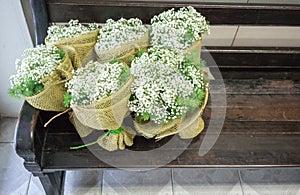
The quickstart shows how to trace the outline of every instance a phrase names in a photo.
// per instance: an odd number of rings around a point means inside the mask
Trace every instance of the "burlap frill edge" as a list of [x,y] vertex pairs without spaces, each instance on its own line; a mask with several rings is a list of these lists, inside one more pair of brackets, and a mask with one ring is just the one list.
[[91,128],[98,129],[118,129],[122,123],[124,118],[128,112],[128,101],[131,95],[130,88],[134,78],[131,75],[127,82],[116,92],[110,96],[97,101],[90,105],[82,106],[77,105],[72,107],[75,115],[82,124]]
[[64,94],[65,94],[67,90],[64,84],[72,78],[71,70],[72,72],[73,68],[73,67],[67,53],[66,52],[63,62],[55,69],[53,73],[56,71],[57,74],[62,76],[65,78],[62,80],[57,80],[59,81],[52,80],[51,75],[47,77],[49,77],[44,90],[37,94],[29,97],[25,97],[25,100],[32,106],[38,109],[48,111],[53,111],[60,112],[66,110],[66,108],[63,102],[64,100]]
[[45,44],[48,45],[54,45],[60,49],[61,49],[69,54],[71,60],[75,70],[79,68],[83,65],[83,61],[86,59],[88,54],[93,52],[94,45],[96,44],[97,39],[99,32],[100,28],[95,30],[90,32],[86,34],[80,35],[62,40],[58,41],[49,41],[46,36],[45,40]]

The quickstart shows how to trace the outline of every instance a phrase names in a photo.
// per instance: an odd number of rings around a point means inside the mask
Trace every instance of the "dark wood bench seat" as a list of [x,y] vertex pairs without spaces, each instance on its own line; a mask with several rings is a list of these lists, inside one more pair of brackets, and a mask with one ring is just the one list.
[[[34,175],[39,177],[47,194],[63,194],[64,176],[66,170],[120,168],[153,168],[157,167],[178,168],[233,167],[300,167],[300,159],[300,48],[252,47],[208,47],[202,49],[202,55],[215,79],[210,81],[210,98],[203,115],[206,126],[203,132],[192,140],[180,140],[177,135],[164,138],[158,142],[138,136],[134,140],[134,145],[123,151],[108,152],[96,145],[72,151],[69,147],[80,145],[84,143],[68,119],[68,113],[56,119],[45,128],[44,124],[57,113],[37,110],[25,102],[21,110],[17,126],[16,152],[24,159],[24,166]],[[144,21],[149,21],[150,16],[172,7],[180,7],[191,4],[202,12],[214,24],[281,25],[299,25],[300,8],[299,6],[220,4],[207,4],[184,1],[103,1],[90,0],[86,1],[72,0],[32,0],[31,4],[35,23],[36,43],[43,43],[49,23],[54,22],[65,22],[72,18],[77,18],[84,22],[102,22],[109,17],[115,18],[128,16],[133,17],[139,16]],[[208,130],[209,126],[213,128],[211,120],[222,120],[221,113],[223,104],[212,105],[212,96],[220,97],[226,89],[226,114],[224,124],[220,131]],[[104,132],[97,130],[83,141],[87,142],[92,141]],[[124,122],[130,124],[130,118]]]
[[[270,80],[256,79],[258,80],[225,80],[225,84],[227,91],[227,110],[226,119],[220,135],[211,150],[204,156],[199,156],[199,151],[200,145],[204,137],[209,134],[206,130],[194,139],[185,151],[168,165],[160,164],[166,167],[239,167],[247,166],[251,167],[272,166],[299,166],[300,160],[299,150],[300,132],[300,102],[300,81]],[[59,118],[46,129],[42,127],[45,122],[56,113],[40,111],[37,121],[37,131],[45,131],[47,135],[42,151],[43,157],[41,161],[43,171],[50,171],[64,169],[89,168],[110,168],[112,166],[102,162],[89,151],[99,152],[103,155],[115,156],[116,155],[121,156],[123,151],[108,152],[96,145],[88,148],[77,150],[69,150],[70,146],[79,145],[83,144],[82,140],[72,126],[68,121],[68,115]],[[156,159],[148,158],[139,153],[139,156],[132,156],[124,157],[123,161],[120,161],[120,167],[128,168],[145,167],[155,167],[159,165],[160,155],[166,155],[168,151],[176,149],[180,150],[179,146],[171,145],[160,152]],[[139,136],[135,138],[134,145],[126,149],[136,151],[148,151],[159,147],[168,142],[171,138],[166,138],[157,142]],[[204,113],[206,128],[209,124],[211,104],[209,103]],[[126,158],[132,163],[136,158],[136,164],[127,164]],[[37,135],[36,140],[40,141],[44,138]],[[101,135],[103,132],[94,132],[94,135]],[[247,86],[252,86],[249,90],[244,91]],[[91,142],[96,137],[91,135]],[[241,91],[235,91],[236,87]]]

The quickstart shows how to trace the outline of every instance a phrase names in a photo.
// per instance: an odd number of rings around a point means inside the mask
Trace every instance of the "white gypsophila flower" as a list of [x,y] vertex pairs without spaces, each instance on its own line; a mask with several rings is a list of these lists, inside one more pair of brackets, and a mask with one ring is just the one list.
[[196,41],[201,38],[201,35],[207,33],[208,35],[210,30],[209,27],[209,22],[200,13],[196,11],[193,7],[189,6],[190,7],[185,7],[181,8],[177,11],[174,10],[174,8],[164,12],[152,18],[151,21],[150,41],[152,46],[160,46],[178,50],[182,50],[186,48]]
[[[195,68],[188,68],[187,70],[181,65],[184,61],[185,57],[181,54],[167,49],[159,48],[150,48],[147,53],[143,53],[140,57],[134,59],[131,65],[131,72],[135,79],[132,84],[131,89],[134,98],[128,102],[129,110],[137,113],[137,115],[142,115],[143,113],[147,113],[151,116],[151,120],[158,124],[165,123],[172,119],[174,119],[185,114],[188,108],[184,105],[177,104],[177,98],[186,98],[193,94],[195,88],[203,85],[203,75],[199,69]],[[191,70],[191,75],[183,73]]]
[[122,69],[126,68],[123,63],[118,62],[112,63],[108,62],[102,64],[96,61],[89,61],[86,66],[82,67],[72,73],[75,73],[72,79],[66,83],[67,91],[71,94],[72,98],[70,103],[71,107],[75,105],[87,105],[92,103],[97,100],[100,100],[111,95],[119,89],[119,78],[122,72]]
[[95,46],[98,50],[107,50],[115,48],[120,46],[130,41],[132,41],[140,38],[146,33],[147,29],[147,27],[143,25],[141,20],[136,18],[126,19],[122,18],[117,21],[111,20],[113,19],[108,19],[103,27],[103,28],[100,29],[98,38],[97,42]]
[[88,33],[97,29],[101,25],[95,24],[97,23],[92,23],[85,25],[79,23],[79,20],[70,20],[67,25],[53,25],[49,27],[47,31],[47,35],[46,39],[50,41],[58,41],[74,37],[79,35],[83,35]]
[[[23,52],[24,60],[17,59],[15,63],[16,65],[17,74],[10,77],[10,80],[12,88],[17,87],[23,91],[29,91],[28,86],[29,81],[33,84],[41,84],[44,77],[49,76],[52,72],[62,61],[64,57],[64,53],[55,46],[38,45],[34,48],[27,49]],[[14,95],[18,96],[17,94]]]

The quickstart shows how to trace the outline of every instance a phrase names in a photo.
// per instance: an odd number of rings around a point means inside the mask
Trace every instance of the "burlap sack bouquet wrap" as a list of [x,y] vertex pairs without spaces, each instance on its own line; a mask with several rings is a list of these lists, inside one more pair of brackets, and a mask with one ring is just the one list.
[[26,101],[34,107],[38,109],[49,111],[62,111],[66,109],[63,103],[64,99],[64,95],[66,92],[65,83],[72,78],[71,72],[73,68],[71,61],[68,56],[68,54],[54,46],[39,45],[34,48],[26,49],[23,54],[25,58],[22,60],[17,60],[16,63],[17,74],[10,77],[11,87],[9,90],[10,95],[14,97],[19,97],[24,96]]
[[135,117],[134,124],[137,131],[148,138],[160,139],[170,135],[178,133],[181,138],[192,138],[199,134],[204,129],[204,123],[201,117],[204,108],[207,102],[208,94],[208,84],[202,69],[204,61],[199,64],[195,63],[192,57],[175,51],[164,48],[153,47],[139,57],[133,60],[131,66],[131,72],[135,78],[131,88],[132,96],[129,101],[129,110],[133,112]]
[[176,11],[174,8],[161,13],[158,15],[153,17],[151,20],[150,42],[151,46],[168,48],[173,49],[180,52],[187,52],[192,54],[193,59],[196,63],[200,63],[200,59],[202,39],[202,34],[210,34],[210,29],[209,21],[192,7],[190,6],[188,7],[183,7]]
[[138,50],[146,49],[149,45],[149,31],[147,27],[143,25],[141,20],[136,18],[126,19],[122,18],[116,21],[108,19],[105,24],[100,30],[97,42],[95,46],[95,51],[98,57],[98,62],[105,62],[109,61],[114,58],[118,59],[129,65],[135,56]]
[[99,24],[92,23],[85,25],[81,24],[78,20],[70,20],[67,25],[53,25],[49,27],[47,32],[47,36],[45,40],[46,45],[54,45],[68,53],[75,69],[80,68],[85,57],[93,50],[95,43],[96,45],[97,38],[99,31]]
[[73,111],[72,120],[80,136],[84,137],[90,134],[94,130],[108,130],[104,137],[100,137],[97,141],[98,144],[109,151],[115,150],[119,148],[124,149],[126,145],[130,146],[133,144],[133,140],[135,133],[129,129],[122,127],[122,123],[125,117],[128,113],[128,108],[127,104],[130,97],[130,88],[133,78],[130,74],[130,70],[127,65],[116,60],[112,60],[111,62],[101,63],[97,61],[91,61],[74,72],[73,79],[69,81],[66,85],[68,89],[68,93],[65,97],[70,101],[70,106]]

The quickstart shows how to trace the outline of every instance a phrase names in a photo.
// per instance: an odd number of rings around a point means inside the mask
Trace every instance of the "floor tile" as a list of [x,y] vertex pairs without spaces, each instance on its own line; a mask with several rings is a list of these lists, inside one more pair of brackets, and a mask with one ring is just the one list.
[[126,194],[130,195],[134,194],[141,195],[139,194],[148,195],[172,195],[171,169],[164,169],[158,168],[160,169],[156,169],[145,171],[139,171],[117,170],[105,170],[103,176],[103,186],[102,193],[103,195]]
[[28,194],[26,195],[46,195],[46,194],[40,181],[38,177],[35,177],[31,175],[29,188],[28,190]]
[[300,1],[298,0],[249,0],[248,4],[249,3],[256,3],[271,4],[300,4]]
[[26,195],[28,189],[30,178],[30,173],[24,168],[23,164],[23,160],[19,157],[16,154],[12,143],[10,144],[5,143],[7,144],[0,143],[0,177],[0,194],[7,195],[13,194],[20,195]]
[[267,46],[274,47],[278,46],[287,47],[299,47],[300,43],[300,36],[299,38],[300,31],[300,27],[272,26],[240,26],[233,44],[233,46]]
[[15,128],[17,120],[17,118],[2,118],[0,121],[0,143],[3,142],[13,142],[14,140]]
[[203,0],[200,2],[206,2],[210,3],[214,2],[219,3],[247,3],[247,0]]
[[300,169],[292,169],[288,168],[282,169],[277,168],[269,169],[241,169],[240,172],[243,190],[245,195],[255,195],[259,194],[268,195],[300,195]]
[[217,25],[216,25],[212,25],[210,29],[210,34],[208,35],[203,35],[203,46],[231,46],[232,43],[234,39],[238,26]]
[[102,187],[102,175],[103,175],[102,171],[88,170],[83,170],[81,171],[67,171],[66,173],[64,194],[67,195],[101,195]]
[[213,169],[209,168],[205,169],[192,169],[183,168],[181,169],[173,169],[173,175],[172,173],[173,183],[173,187],[174,195],[191,195],[189,194],[196,195],[212,195],[216,194],[221,195],[243,195],[242,190],[239,179],[238,170],[234,169]]

